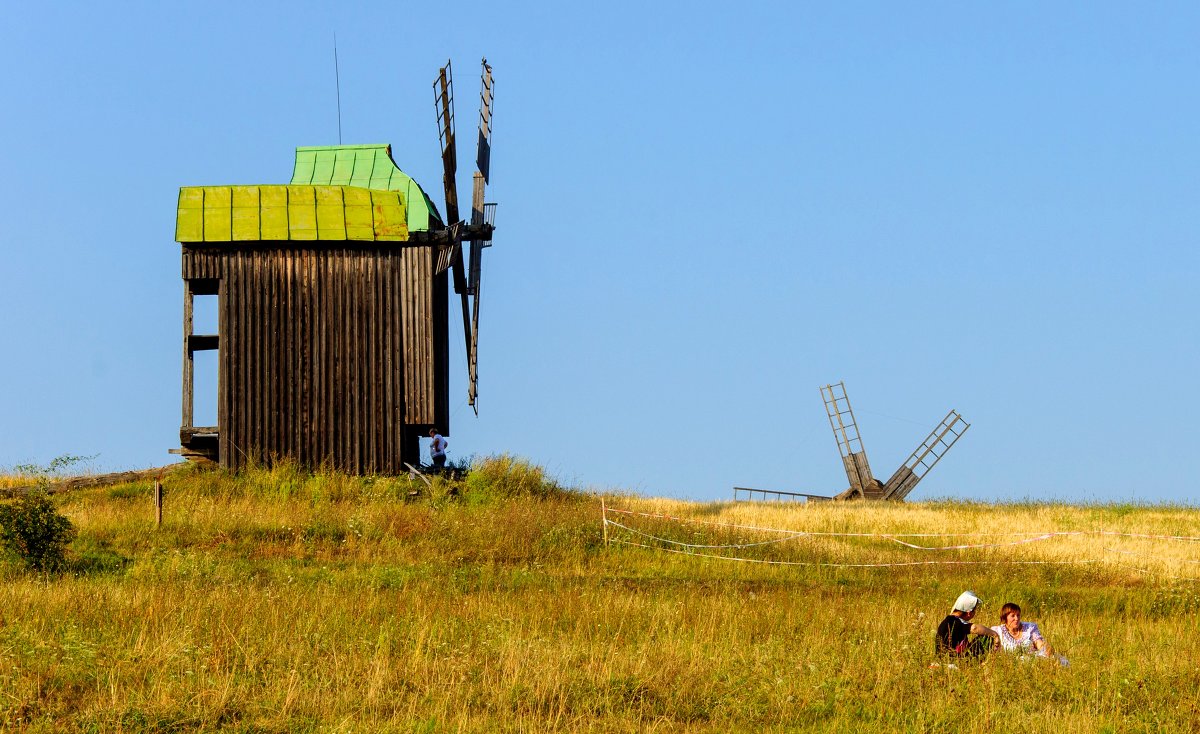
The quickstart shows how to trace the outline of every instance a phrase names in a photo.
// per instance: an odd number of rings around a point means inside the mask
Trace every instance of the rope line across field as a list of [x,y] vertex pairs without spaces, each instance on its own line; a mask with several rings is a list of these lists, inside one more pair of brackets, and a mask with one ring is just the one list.
[[878,563],[847,563],[792,561],[747,558],[717,554],[702,553],[686,550],[654,546],[616,539],[611,539],[611,543],[664,551],[671,553],[723,560],[771,565],[840,568],[875,568],[940,565],[1066,565],[1100,563],[1099,559],[1072,561],[1027,561],[1005,560],[998,561],[954,560],[936,560]]
[[607,507],[602,505],[602,511],[607,522],[607,514],[612,513],[648,518],[734,529],[739,529],[797,535],[843,537],[885,537],[890,538],[913,537],[1019,537],[1057,535],[1099,535],[1161,540],[1200,541],[1200,536],[1170,535],[1161,535],[1138,533],[1125,533],[1101,530],[1093,531],[1069,531],[979,532],[939,533],[861,533],[822,531],[802,531],[718,522],[682,517],[661,513],[652,513]]
[[[718,551],[741,551],[780,545],[792,541],[845,539],[849,541],[880,540],[911,550],[928,551],[957,551],[1008,548],[1068,538],[1125,538],[1135,540],[1190,542],[1200,541],[1199,536],[1133,533],[1104,530],[1086,530],[1022,532],[894,533],[879,533],[797,530],[720,522],[608,507],[602,502],[602,520],[605,542],[683,555],[729,561],[778,566],[800,566],[834,568],[885,568],[945,565],[1043,565],[1047,566],[1107,564],[1174,579],[1196,581],[1199,577],[1181,576],[1131,565],[1113,559],[1083,558],[1066,560],[997,558],[877,561],[869,563],[834,560],[792,560],[773,558],[754,558]],[[779,536],[763,540],[736,538],[727,543],[714,542],[710,539],[677,539],[660,530],[652,531],[634,526],[635,519],[667,524],[709,528],[717,532],[760,533]],[[923,545],[906,541],[901,538],[960,538],[1013,538],[1002,542],[969,543],[949,545]],[[1198,559],[1172,557],[1103,546],[1105,552],[1133,556],[1165,563],[1200,564]],[[621,516],[623,521],[611,518],[609,514]]]

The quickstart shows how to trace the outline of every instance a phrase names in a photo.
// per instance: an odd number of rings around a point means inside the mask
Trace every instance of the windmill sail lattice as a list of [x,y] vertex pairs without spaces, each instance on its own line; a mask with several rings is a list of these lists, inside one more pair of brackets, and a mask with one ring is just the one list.
[[854,414],[843,382],[820,387],[827,415],[837,443],[844,470],[850,485],[848,489],[832,496],[739,487],[734,488],[735,502],[741,493],[752,499],[759,493],[766,501],[825,500],[881,499],[902,501],[946,454],[970,426],[957,411],[951,410],[941,422],[909,456],[885,484],[873,476]]
[[476,404],[478,375],[477,368],[478,336],[482,261],[483,248],[491,246],[491,233],[484,225],[492,226],[494,219],[495,205],[485,204],[485,193],[490,171],[492,101],[494,84],[491,67],[484,58],[481,62],[480,114],[477,144],[476,170],[473,177],[472,230],[467,291],[473,297],[470,347],[468,351],[469,386],[468,403],[478,412]]
[[942,421],[891,477],[884,487],[884,499],[903,500],[950,449],[970,426],[955,410],[951,410]]
[[885,485],[873,476],[857,424],[844,384],[840,382],[822,387],[821,391],[830,424],[833,430],[850,487],[838,495],[837,499],[851,499],[855,498],[903,500],[942,458],[970,426],[957,411],[952,410],[897,470]]
[[[473,180],[471,224],[460,223],[456,180],[457,160],[454,126],[454,100],[451,64],[442,67],[433,85],[435,107],[442,150],[444,172],[443,177],[446,200],[447,225],[451,233],[449,248],[446,257],[453,272],[454,292],[460,295],[469,378],[468,403],[477,413],[478,375],[478,337],[483,249],[490,246],[494,227],[495,204],[485,203],[485,193],[490,174],[492,104],[494,84],[491,67],[484,58],[481,63],[480,117],[477,141],[476,169]],[[469,261],[464,263],[462,241],[470,241]]]
[[466,291],[466,278],[461,246],[456,175],[457,171],[456,142],[454,124],[454,99],[451,62],[439,70],[438,78],[433,83],[435,108],[437,118],[443,165],[443,180],[446,210],[446,225],[454,236],[449,245],[449,254],[455,293],[460,294],[464,329],[465,348],[469,358],[471,348],[469,300]]
[[850,491],[856,491],[866,495],[870,492],[874,494],[879,483],[872,475],[867,457],[844,384],[840,382],[835,385],[827,385],[821,388],[827,414],[838,445],[839,450],[850,485]]

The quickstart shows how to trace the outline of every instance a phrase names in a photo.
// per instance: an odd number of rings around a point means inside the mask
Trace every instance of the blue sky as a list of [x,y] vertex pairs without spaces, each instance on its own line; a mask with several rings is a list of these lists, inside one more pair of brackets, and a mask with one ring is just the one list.
[[182,283],[173,235],[176,192],[180,185],[288,182],[294,147],[338,142],[332,43],[337,32],[344,143],[392,143],[396,161],[440,202],[440,166],[430,83],[448,57],[458,80],[461,196],[469,192],[478,59],[486,54],[497,76],[491,200],[499,202],[495,246],[486,253],[480,344],[480,415],[467,408],[464,357],[455,350],[450,456],[515,452],[580,486],[703,499],[727,499],[734,485],[830,494],[846,487],[818,387],[845,379],[874,470],[885,479],[951,407],[973,427],[910,498],[1192,501],[1199,495],[1191,458],[1198,442],[1198,275],[1200,6],[1195,4],[1011,3],[989,8],[946,3],[903,8],[893,3],[666,3],[561,5],[211,2],[122,4],[119,11],[86,4],[5,4],[0,161],[0,466],[94,453],[98,470],[165,464],[178,438]]

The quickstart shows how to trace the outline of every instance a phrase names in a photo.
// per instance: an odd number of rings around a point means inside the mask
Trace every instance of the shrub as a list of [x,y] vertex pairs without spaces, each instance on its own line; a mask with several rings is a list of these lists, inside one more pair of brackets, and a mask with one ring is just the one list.
[[48,496],[43,491],[34,491],[21,496],[15,503],[0,505],[0,543],[6,551],[24,563],[28,569],[39,572],[60,570],[65,560],[67,547],[76,536],[76,529],[68,518],[60,514]]
[[556,482],[546,476],[544,469],[525,460],[506,455],[500,455],[477,460],[473,465],[465,480],[467,490],[472,493],[504,498],[525,497],[539,499],[564,498],[570,494]]

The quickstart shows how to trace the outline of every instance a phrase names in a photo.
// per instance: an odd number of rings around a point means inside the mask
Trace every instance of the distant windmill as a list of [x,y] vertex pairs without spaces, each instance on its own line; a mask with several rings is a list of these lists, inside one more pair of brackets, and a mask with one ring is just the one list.
[[951,410],[941,422],[903,463],[885,484],[873,476],[843,381],[820,388],[827,412],[850,485],[848,489],[837,495],[835,499],[845,500],[858,498],[894,500],[903,500],[941,459],[970,426],[955,410]]

